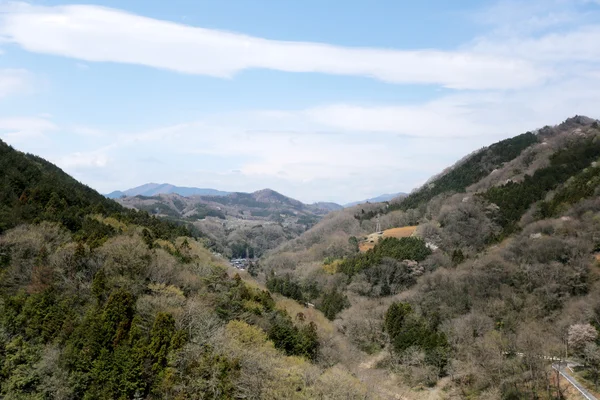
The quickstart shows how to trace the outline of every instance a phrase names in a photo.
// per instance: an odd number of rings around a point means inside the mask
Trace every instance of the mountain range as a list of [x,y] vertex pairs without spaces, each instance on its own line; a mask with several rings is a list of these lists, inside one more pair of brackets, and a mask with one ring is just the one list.
[[[237,257],[245,256],[247,251],[253,256],[259,256],[287,240],[296,237],[311,227],[331,211],[343,209],[339,204],[322,202],[311,204],[306,204],[283,195],[271,189],[265,189],[250,193],[237,192],[215,195],[199,194],[183,196],[177,193],[178,188],[171,185],[146,185],[140,189],[132,189],[131,193],[152,193],[156,191],[169,190],[173,192],[150,195],[139,195],[118,197],[115,201],[127,208],[146,212],[150,215],[165,218],[182,223],[191,224],[210,240],[211,244],[215,250],[228,256]],[[184,193],[192,192],[194,188],[185,188]],[[150,190],[142,190],[149,186]]]
[[[123,197],[138,196],[154,196],[162,194],[177,194],[183,196],[194,196],[198,195],[205,196],[225,196],[234,193],[210,188],[184,187],[174,185],[167,183],[157,184],[159,183],[148,183],[137,187],[121,191],[117,190],[107,194],[106,197],[113,199],[118,199]],[[329,209],[331,211],[337,210],[346,207],[350,207],[367,202],[371,203],[391,201],[396,198],[407,195],[400,191],[399,193],[385,194],[364,200],[351,202],[343,205],[331,202],[319,202],[312,204],[317,207]]]
[[403,197],[407,195],[407,194],[403,192],[397,192],[399,193],[385,194],[379,195],[379,196],[360,201],[356,201],[348,203],[342,206],[346,208],[355,206],[360,204],[367,203],[374,203],[391,201]]
[[[600,122],[578,115],[559,124],[524,133],[473,152],[408,195],[385,204],[373,203],[330,211],[331,203],[305,204],[268,189],[250,193],[182,196],[176,193],[128,196],[111,201],[41,158],[17,151],[0,140],[0,398],[109,398],[204,398],[208,391],[218,398],[384,399],[389,398],[474,398],[494,399],[563,398],[566,386],[553,380],[555,369],[592,391],[600,373]],[[244,269],[227,263],[227,257],[248,257]]]
[[202,195],[223,196],[230,194],[230,192],[227,192],[208,188],[182,187],[173,185],[166,183],[161,184],[153,183],[148,183],[137,187],[122,191],[114,191],[106,195],[106,197],[113,199],[129,196],[135,196],[139,195],[146,196],[154,196],[160,194],[166,194],[175,193],[184,196]]
[[[277,219],[282,212],[291,215],[323,215],[331,211],[342,209],[340,205],[333,203],[320,202],[312,204],[305,204],[299,201],[283,195],[271,189],[264,189],[250,193],[238,192],[214,194],[205,194],[183,195],[177,192],[177,187],[168,184],[172,192],[147,195],[140,194],[129,196],[123,196],[113,199],[126,207],[140,209],[159,216],[165,216],[195,218],[203,219],[208,211],[208,216],[213,216],[225,219],[226,215],[251,219],[261,219],[272,214]],[[213,189],[183,188],[188,190],[182,192],[204,191]],[[146,191],[146,193],[155,192],[154,188]],[[159,185],[163,187],[167,185]]]

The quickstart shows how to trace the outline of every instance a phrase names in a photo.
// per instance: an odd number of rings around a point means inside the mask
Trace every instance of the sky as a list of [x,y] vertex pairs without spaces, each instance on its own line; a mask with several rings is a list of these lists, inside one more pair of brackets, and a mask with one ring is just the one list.
[[0,2],[0,138],[19,150],[42,156],[102,194],[151,182],[248,192],[268,187],[305,202],[326,201],[345,203],[386,193],[409,192],[467,154],[489,144],[578,115],[600,118],[600,0],[461,1],[349,0],[110,0],[80,3],[58,1]]

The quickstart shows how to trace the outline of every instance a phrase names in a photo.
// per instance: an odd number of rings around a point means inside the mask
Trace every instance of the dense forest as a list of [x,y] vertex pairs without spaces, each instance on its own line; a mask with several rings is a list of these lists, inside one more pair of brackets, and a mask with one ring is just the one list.
[[0,177],[0,233],[19,224],[46,221],[59,223],[71,232],[78,234],[89,242],[99,237],[107,237],[117,232],[110,227],[99,223],[92,216],[111,217],[124,224],[132,223],[150,229],[157,238],[170,239],[179,236],[193,236],[189,226],[178,225],[154,218],[147,213],[126,209],[77,181],[52,164],[37,156],[19,152],[0,140],[0,169],[2,173]]
[[[195,399],[254,398],[316,398],[327,392],[364,396],[365,387],[347,372],[323,360],[320,333],[310,313],[296,312],[291,314],[267,291],[228,272],[224,260],[207,251],[189,229],[139,212],[127,210],[76,181],[48,162],[0,143],[2,168],[0,235],[0,398],[100,399],[161,398]],[[340,379],[345,383],[344,387],[335,386]]]

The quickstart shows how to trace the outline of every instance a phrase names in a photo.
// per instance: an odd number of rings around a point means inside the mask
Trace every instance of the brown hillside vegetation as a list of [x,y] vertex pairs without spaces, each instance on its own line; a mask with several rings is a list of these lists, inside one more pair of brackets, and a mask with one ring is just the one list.
[[235,258],[249,256],[260,257],[268,250],[298,236],[318,222],[331,208],[342,207],[329,203],[304,204],[267,188],[253,193],[233,193],[223,196],[200,195],[184,196],[174,193],[145,196],[141,195],[118,198],[117,202],[128,208],[145,211],[154,216],[191,224],[203,235],[206,244],[216,251],[226,256]]
[[[0,398],[107,399],[127,398],[146,399],[345,399],[390,398],[377,395],[377,382],[358,376],[352,369],[362,355],[320,312],[278,295],[273,296],[258,284],[243,281],[239,275],[227,273],[228,267],[224,259],[204,247],[204,240],[193,237],[188,227],[169,223],[146,214],[128,211],[75,181],[54,166],[33,156],[26,156],[0,142],[3,166],[0,184],[0,347]],[[30,188],[23,194],[22,186]]]
[[[553,377],[552,363],[567,359],[584,385],[591,388],[600,383],[600,271],[596,257],[600,250],[600,126],[593,120],[577,116],[557,126],[529,132],[476,151],[399,202],[361,205],[331,213],[305,232],[267,252],[247,273],[232,269],[221,255],[206,249],[207,237],[195,237],[191,227],[172,224],[144,213],[130,212],[69,180],[69,190],[56,191],[35,173],[29,159],[6,147],[5,154],[20,162],[6,162],[3,184],[0,247],[0,398],[286,399],[559,399],[570,393]],[[368,251],[360,252],[360,240],[376,230],[376,215],[386,233]],[[261,234],[231,229],[230,235],[261,240]],[[22,195],[22,186],[35,185],[41,196]],[[54,171],[52,180],[59,188],[66,175]]]
[[[556,398],[563,389],[548,384],[552,371],[549,359],[532,356],[563,357],[570,327],[586,324],[600,329],[599,272],[597,262],[600,245],[600,130],[597,121],[577,116],[559,125],[524,134],[473,153],[398,203],[350,209],[332,213],[298,238],[277,248],[261,260],[263,279],[289,296],[313,303],[334,321],[335,328],[358,348],[377,357],[376,367],[398,378],[418,392],[418,388],[445,383],[441,398]],[[579,348],[569,346],[568,358],[586,366],[578,376],[591,386],[600,371],[600,363],[591,362],[600,349],[594,340]],[[399,227],[393,240],[386,234],[370,243],[360,240],[375,230],[377,213],[385,230]]]

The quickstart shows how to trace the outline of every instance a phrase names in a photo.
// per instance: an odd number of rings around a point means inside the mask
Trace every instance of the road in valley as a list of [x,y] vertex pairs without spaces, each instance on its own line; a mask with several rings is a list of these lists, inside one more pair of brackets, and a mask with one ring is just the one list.
[[590,400],[597,400],[597,398],[593,395],[574,378],[571,374],[569,370],[568,364],[560,363],[552,364],[552,368],[556,370],[572,385],[580,392],[585,399]]

